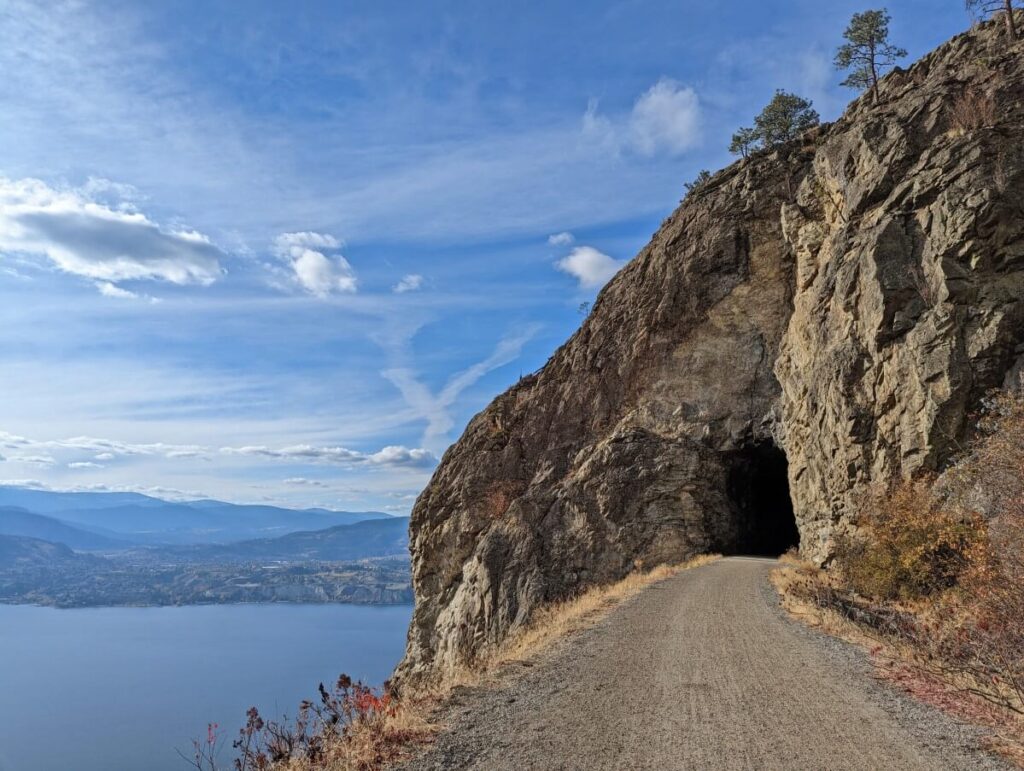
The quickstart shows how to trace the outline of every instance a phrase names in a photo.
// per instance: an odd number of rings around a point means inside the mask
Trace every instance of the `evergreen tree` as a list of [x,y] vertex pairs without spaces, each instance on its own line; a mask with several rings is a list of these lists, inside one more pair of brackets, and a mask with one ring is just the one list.
[[700,171],[694,181],[684,184],[687,196],[697,192],[709,182],[713,175],[706,169]]
[[812,107],[812,102],[780,89],[776,93],[772,100],[755,119],[754,136],[761,145],[770,149],[795,139],[809,129],[819,124],[820,118],[818,114]]
[[1009,41],[1015,41],[1018,36],[1014,14],[1014,7],[1020,7],[1018,0],[965,0],[967,10],[979,18],[988,18],[1002,11]]
[[838,49],[835,59],[835,68],[851,71],[841,85],[862,90],[870,90],[874,99],[877,100],[877,87],[881,71],[894,65],[896,60],[907,55],[907,51],[891,44],[889,40],[889,24],[891,16],[883,9],[854,14],[849,25],[844,33],[844,38],[848,41]]
[[751,152],[757,149],[758,141],[758,135],[756,129],[745,127],[739,129],[732,137],[729,152],[747,158]]

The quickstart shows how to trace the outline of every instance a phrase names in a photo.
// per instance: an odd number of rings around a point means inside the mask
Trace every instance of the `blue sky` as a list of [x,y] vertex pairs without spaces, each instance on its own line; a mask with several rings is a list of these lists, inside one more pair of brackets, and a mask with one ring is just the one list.
[[[830,61],[850,14],[866,6],[845,0],[544,2],[281,2],[277,0],[148,2],[0,2],[0,480],[66,489],[134,489],[172,497],[202,495],[237,501],[407,512],[445,448],[479,409],[522,374],[536,370],[581,321],[577,308],[646,242],[699,169],[725,166],[730,132],[750,119],[779,87],[810,97],[825,119],[837,117],[851,96]],[[916,58],[970,24],[959,0],[890,1],[893,37]]]

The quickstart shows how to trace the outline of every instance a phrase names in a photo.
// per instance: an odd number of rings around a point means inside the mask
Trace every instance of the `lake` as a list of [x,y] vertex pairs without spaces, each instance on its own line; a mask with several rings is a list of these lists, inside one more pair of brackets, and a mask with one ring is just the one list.
[[207,722],[219,723],[229,741],[220,761],[228,767],[232,757],[230,745],[250,706],[256,705],[265,717],[294,715],[302,698],[314,698],[319,681],[331,685],[342,672],[377,685],[389,676],[402,653],[412,606],[298,605],[272,604],[143,608],[56,609],[30,606],[0,606],[0,771],[187,771],[189,766],[174,751],[190,752],[192,738],[205,735]]

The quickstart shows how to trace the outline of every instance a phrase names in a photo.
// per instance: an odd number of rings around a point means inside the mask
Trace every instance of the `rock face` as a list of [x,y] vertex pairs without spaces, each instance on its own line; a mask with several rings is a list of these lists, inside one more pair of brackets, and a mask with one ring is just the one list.
[[[884,79],[877,104],[863,97],[839,120],[776,152],[762,154],[723,170],[668,218],[647,247],[604,289],[585,323],[540,372],[525,378],[476,416],[446,456],[413,510],[411,530],[416,608],[399,678],[446,673],[498,643],[542,604],[621,577],[634,569],[714,550],[737,552],[777,549],[782,516],[796,522],[801,552],[820,563],[829,557],[833,537],[847,525],[851,501],[866,485],[940,467],[954,452],[982,395],[1024,367],[1024,45],[1007,51],[995,25],[986,25],[951,41],[913,66]],[[792,509],[775,499],[766,475],[781,473],[785,499],[786,461]]]

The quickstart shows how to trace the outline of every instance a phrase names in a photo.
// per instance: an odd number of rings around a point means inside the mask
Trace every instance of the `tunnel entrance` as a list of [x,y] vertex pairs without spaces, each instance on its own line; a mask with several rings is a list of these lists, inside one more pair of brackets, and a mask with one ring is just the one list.
[[731,456],[728,474],[727,491],[735,518],[732,535],[723,546],[723,553],[778,557],[790,548],[800,544],[788,482],[788,463],[785,453],[773,443],[769,441],[752,444],[737,451]]

